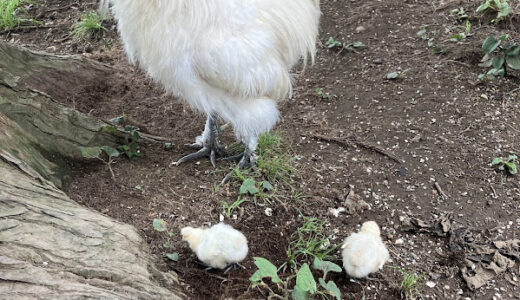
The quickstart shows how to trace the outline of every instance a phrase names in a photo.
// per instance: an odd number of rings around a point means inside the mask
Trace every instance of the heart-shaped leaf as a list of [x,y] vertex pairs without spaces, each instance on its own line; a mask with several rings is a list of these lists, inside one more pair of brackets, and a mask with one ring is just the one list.
[[153,228],[157,231],[162,232],[166,230],[166,222],[162,219],[157,219],[157,218],[153,220]]
[[317,285],[307,263],[306,263],[301,266],[301,267],[297,273],[296,282],[296,286],[297,286],[304,291],[307,291],[313,294],[317,291]]
[[309,299],[309,294],[308,292],[301,289],[300,287],[296,286],[295,286],[291,295],[291,298],[294,300],[305,300]]
[[333,296],[338,300],[341,300],[341,292],[337,286],[332,280],[326,283],[325,283],[324,279],[320,278],[319,280],[320,284],[327,292]]
[[168,253],[167,252],[166,257],[169,259],[175,262],[178,262],[179,258],[179,253],[175,252],[177,253]]
[[99,147],[80,147],[80,149],[81,153],[84,158],[98,158],[101,153],[101,148]]
[[101,149],[110,157],[118,157],[120,156],[120,152],[113,148],[109,146],[102,146]]
[[248,193],[252,195],[258,194],[259,192],[258,188],[256,186],[256,182],[254,179],[250,178],[247,178],[242,184],[240,188],[240,194],[248,194]]
[[324,261],[316,257],[313,263],[313,268],[317,270],[321,270],[324,274],[324,277],[326,277],[327,273],[331,271],[334,272],[342,272],[342,270],[340,266],[332,262],[326,261]]
[[275,283],[280,283],[282,282],[280,278],[279,278],[277,274],[277,270],[276,266],[271,263],[271,262],[264,258],[259,257],[255,257],[255,264],[258,268],[258,270],[254,273],[250,279],[251,282],[256,283],[260,282],[263,278],[267,277],[271,278],[272,282]]
[[492,52],[500,45],[501,41],[496,39],[494,36],[488,36],[484,41],[482,45],[482,51],[486,54],[488,54]]

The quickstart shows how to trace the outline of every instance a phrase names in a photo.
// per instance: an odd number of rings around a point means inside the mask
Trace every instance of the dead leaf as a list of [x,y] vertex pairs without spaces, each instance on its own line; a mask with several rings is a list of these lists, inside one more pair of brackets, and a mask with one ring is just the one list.
[[464,268],[462,273],[463,277],[467,284],[470,289],[473,290],[477,289],[485,285],[487,281],[491,280],[496,275],[493,271],[485,269],[479,264],[476,268],[474,276],[470,276],[469,277],[467,268]]
[[515,262],[496,251],[493,257],[493,261],[488,264],[490,265],[484,265],[481,261],[477,266],[475,270],[475,275],[471,276],[468,274],[469,272],[467,267],[462,270],[463,277],[467,284],[470,289],[473,290],[477,289],[485,285],[487,281],[504,272],[508,269],[514,267]]
[[354,190],[351,189],[345,200],[344,205],[346,209],[348,214],[354,214],[371,208],[369,204],[363,200],[360,196],[354,193]]

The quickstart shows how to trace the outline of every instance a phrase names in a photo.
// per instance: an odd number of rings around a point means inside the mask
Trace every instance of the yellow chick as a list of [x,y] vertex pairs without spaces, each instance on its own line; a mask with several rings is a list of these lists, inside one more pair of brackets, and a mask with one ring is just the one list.
[[368,221],[363,223],[359,233],[355,233],[346,238],[342,246],[343,265],[347,274],[351,277],[356,278],[362,278],[367,276],[371,273],[376,272],[382,268],[384,264],[389,258],[389,253],[381,239],[379,226],[373,221]]
[[248,251],[247,239],[242,233],[231,226],[223,223],[219,223],[209,228],[201,228],[185,227],[181,229],[182,239],[188,242],[191,249],[197,256],[200,261],[213,268],[223,269],[232,264],[236,264],[243,260],[247,255]]

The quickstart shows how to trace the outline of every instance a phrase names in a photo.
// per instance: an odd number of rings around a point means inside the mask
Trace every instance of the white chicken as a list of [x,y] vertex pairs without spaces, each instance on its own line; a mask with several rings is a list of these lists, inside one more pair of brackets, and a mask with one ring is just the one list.
[[181,229],[182,239],[188,242],[190,248],[197,256],[200,261],[213,268],[223,269],[230,265],[239,263],[247,256],[248,250],[247,239],[242,233],[231,226],[223,223],[219,223],[209,228],[201,228],[185,227]]
[[309,56],[313,62],[320,15],[319,0],[112,0],[112,8],[125,49],[131,61],[139,63],[152,78],[163,84],[166,89],[187,102],[194,108],[206,114],[207,120],[203,133],[190,146],[199,151],[179,159],[176,164],[208,156],[214,166],[216,157],[226,153],[218,141],[219,128],[215,122],[220,119],[231,124],[237,137],[245,146],[245,152],[238,158],[240,169],[255,165],[254,156],[259,135],[271,129],[280,118],[276,102],[283,99],[292,92],[290,71],[302,57],[305,65]]
[[381,269],[389,258],[389,253],[381,239],[379,226],[373,221],[364,222],[359,232],[353,234],[346,238],[342,246],[343,265],[347,274],[354,278],[362,278]]

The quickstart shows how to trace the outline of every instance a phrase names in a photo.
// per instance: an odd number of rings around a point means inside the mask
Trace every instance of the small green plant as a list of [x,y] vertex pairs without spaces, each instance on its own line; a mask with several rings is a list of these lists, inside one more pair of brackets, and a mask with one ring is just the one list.
[[451,36],[450,35],[449,41],[453,42],[457,42],[461,41],[465,39],[472,34],[470,34],[471,30],[471,24],[469,20],[466,20],[465,25],[465,31],[463,32],[458,33]]
[[130,135],[127,139],[127,143],[125,145],[121,145],[117,148],[124,153],[128,158],[133,159],[137,158],[142,156],[139,145],[140,137],[139,128],[135,126],[131,125],[127,125],[122,129]]
[[469,19],[469,15],[468,15],[463,7],[459,8],[457,8],[450,11],[450,15],[456,17],[457,20],[462,21],[467,20]]
[[501,171],[507,171],[510,175],[514,175],[517,174],[518,170],[516,163],[518,162],[518,158],[516,155],[512,154],[507,157],[508,158],[496,157],[494,158],[491,164],[496,167]]
[[335,47],[341,48],[343,45],[343,43],[334,39],[333,37],[328,37],[330,38],[326,41],[325,46],[330,49],[333,48],[337,48]]
[[[309,266],[306,262],[297,270],[296,275],[292,274],[283,280],[278,276],[278,268],[268,260],[260,257],[255,257],[255,265],[259,268],[250,278],[253,288],[258,287],[264,287],[268,289],[271,297],[282,299],[288,299],[290,294],[292,299],[297,300],[309,299],[309,296],[313,295],[320,296],[325,299],[331,296],[338,300],[341,300],[341,292],[333,280],[326,282],[326,276],[328,272],[341,272],[341,267],[331,262],[316,259],[312,268],[323,271],[323,277],[318,280],[321,286],[318,286]],[[271,282],[276,284],[282,295],[277,294],[268,284],[263,281],[264,278],[270,278]],[[290,282],[294,279],[296,279],[293,289],[289,289]]]
[[[281,182],[291,187],[293,182],[293,176],[298,174],[297,169],[293,166],[294,157],[290,155],[288,150],[282,143],[283,138],[281,134],[274,132],[268,132],[259,136],[257,151],[257,169],[235,170],[232,174],[232,179],[242,182],[247,178],[251,177],[258,180],[264,179],[270,183],[274,184]],[[243,148],[236,144],[234,152],[235,151],[241,152]]]
[[404,299],[423,299],[423,297],[419,290],[418,291],[417,285],[421,279],[426,275],[422,274],[418,274],[415,272],[409,272],[402,268],[398,267],[392,267],[397,270],[402,274],[402,278],[400,286],[401,292]]
[[[159,232],[166,232],[168,236],[168,239],[171,240],[174,236],[173,232],[167,230],[166,222],[162,219],[155,218],[154,220],[153,218],[153,229]],[[169,259],[175,262],[178,262],[179,258],[179,254],[176,252],[172,252],[174,253],[166,253],[165,256]],[[163,245],[164,250],[170,249],[170,246],[171,247],[169,242],[165,242]]]
[[345,49],[352,52],[357,52],[357,48],[358,49],[365,47],[365,45],[361,42],[360,41],[348,44],[345,44],[341,42],[336,40],[332,37],[328,37],[330,38],[325,42],[325,46],[329,49],[337,48],[341,48],[341,51]]
[[234,170],[243,182],[240,188],[240,193],[236,201],[235,201],[230,205],[226,202],[222,201],[221,204],[223,208],[225,214],[228,219],[235,209],[239,207],[244,202],[248,201],[248,196],[252,196],[255,200],[258,197],[262,199],[265,199],[269,197],[267,193],[274,190],[274,188],[268,181],[256,182],[254,178],[245,178],[240,174],[238,170]]
[[483,67],[492,68],[486,73],[481,74],[477,77],[480,79],[494,80],[498,76],[507,76],[507,67],[516,70],[520,70],[520,46],[515,43],[507,43],[502,45],[509,37],[508,33],[497,37],[493,36],[489,36],[483,41],[482,48],[484,55],[482,62],[479,66]]
[[[139,146],[139,142],[141,138],[140,134],[140,130],[138,127],[131,125],[126,125],[121,129],[128,134],[126,138],[127,139],[126,144],[118,146],[118,150],[125,154],[128,158],[133,159],[137,158],[142,156]],[[110,123],[114,124],[121,125],[126,122],[126,116],[123,107],[121,115],[110,119]],[[105,126],[102,131],[113,134],[119,130],[113,126]],[[174,145],[170,143],[165,143],[164,148],[169,151]]]
[[477,13],[485,13],[496,14],[496,16],[492,21],[492,23],[498,23],[509,15],[511,11],[511,8],[508,2],[508,0],[485,0],[485,2],[480,5],[476,10]]
[[300,264],[302,260],[307,260],[311,258],[317,258],[323,260],[329,260],[333,259],[331,253],[337,249],[337,246],[332,246],[327,236],[323,234],[325,223],[326,225],[326,220],[321,220],[317,218],[302,216],[304,223],[292,235],[290,244],[288,245],[287,252],[288,260],[284,265],[288,265],[295,269]]
[[425,41],[427,41],[427,44],[429,48],[433,46],[434,39],[435,33],[433,33],[433,36],[430,36],[429,30],[429,26],[425,25],[426,26],[422,26],[421,28],[416,34],[418,37]]
[[[83,157],[89,159],[98,159],[105,163],[109,170],[111,174],[113,180],[115,180],[115,175],[113,171],[111,166],[114,162],[114,158],[120,157],[120,152],[113,148],[109,146],[103,146],[101,147],[80,147],[80,150]],[[102,156],[105,154],[106,158]]]
[[317,96],[318,96],[322,99],[330,100],[334,98],[337,98],[337,96],[336,94],[332,94],[328,92],[324,92],[323,89],[324,88],[317,88],[315,91]]
[[73,25],[71,34],[76,38],[80,39],[83,38],[100,38],[103,34],[103,32],[108,30],[103,26],[104,17],[98,12],[91,11],[81,16],[81,20],[77,23]]

